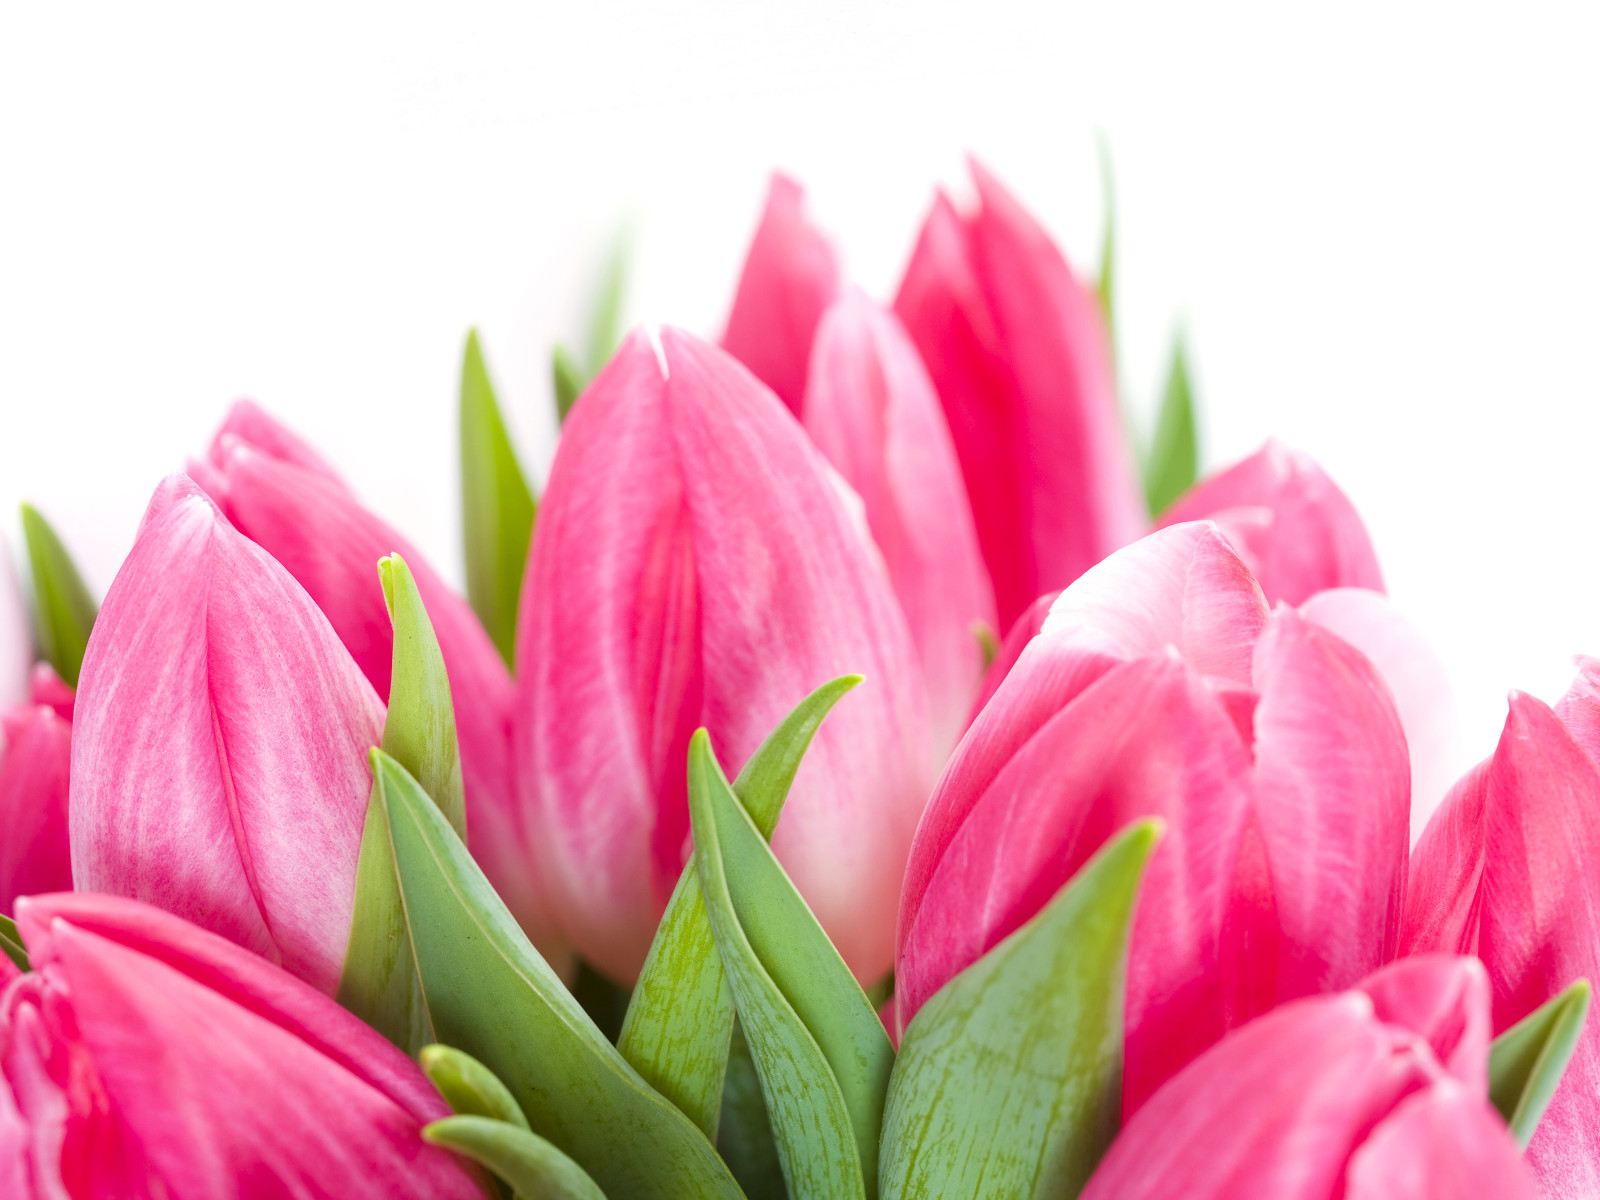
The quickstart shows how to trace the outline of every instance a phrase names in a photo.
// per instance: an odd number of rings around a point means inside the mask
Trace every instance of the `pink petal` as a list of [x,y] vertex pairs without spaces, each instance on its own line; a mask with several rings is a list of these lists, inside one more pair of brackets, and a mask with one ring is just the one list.
[[[935,990],[1030,918],[1112,834],[1136,818],[1159,814],[1168,826],[1144,880],[1132,936],[1128,973],[1126,1103],[1131,1109],[1163,1079],[1223,1032],[1216,962],[1218,939],[1241,825],[1248,810],[1248,755],[1229,716],[1207,683],[1174,657],[1158,656],[1113,667],[1058,711],[1013,755],[974,802],[931,873],[919,906],[904,918],[896,982],[901,1020],[907,1021]],[[996,710],[1005,687],[980,721]]]
[[72,880],[68,840],[68,784],[72,734],[71,725],[47,705],[24,705],[0,714],[4,727],[4,749],[0,759],[0,913],[10,913],[18,895],[70,889]]
[[568,420],[541,511],[522,603],[518,641],[523,704],[518,727],[525,801],[547,828],[546,865],[573,942],[584,956],[619,979],[636,973],[688,846],[683,756],[688,734],[702,723],[731,774],[804,694],[830,678],[856,670],[868,678],[826,721],[798,776],[773,845],[852,969],[871,979],[890,965],[894,907],[910,838],[927,791],[926,699],[912,642],[874,549],[864,540],[801,428],[765,388],[723,354],[671,329],[662,331],[663,365],[642,333],[632,336]]
[[[1254,660],[1255,804],[1280,934],[1275,963],[1276,983],[1266,991],[1276,1002],[1350,986],[1395,956],[1406,892],[1408,763],[1403,733],[1386,688],[1366,658],[1339,639],[1280,606],[1257,643]],[[1251,974],[1274,968],[1259,952],[1241,968]],[[1251,994],[1262,995],[1260,979],[1249,984]]]
[[935,764],[941,765],[961,731],[984,668],[975,626],[996,624],[993,596],[977,541],[970,508],[946,422],[924,367],[898,320],[852,288],[829,308],[818,327],[801,418],[814,443],[862,499],[871,536],[882,552],[895,593],[908,620],[929,687]]
[[1578,656],[1576,660],[1577,672],[1567,692],[1557,704],[1555,710],[1573,738],[1600,764],[1600,660],[1586,656]]
[[342,480],[332,466],[306,442],[252,401],[243,398],[234,403],[212,442],[211,465],[219,470],[224,468],[223,456],[220,452],[230,437],[254,447],[273,459],[299,467],[343,488]]
[[1482,1092],[1446,1078],[1405,1100],[1379,1124],[1350,1160],[1345,1200],[1475,1200],[1484,1196],[1500,1200],[1535,1200],[1541,1193],[1502,1119],[1489,1107]]
[[141,898],[190,918],[270,958],[331,994],[336,985],[348,935],[356,860],[370,785],[365,751],[380,739],[383,708],[314,603],[275,560],[232,528],[207,498],[179,476],[159,489],[133,548],[105,599],[85,656],[74,730],[69,820],[75,886]]
[[0,707],[22,702],[28,694],[28,672],[33,659],[32,636],[27,607],[4,538],[0,536]]
[[[257,407],[241,401],[210,450],[209,460],[220,494],[216,498],[232,524],[281,563],[314,600],[380,696],[387,699],[392,661],[392,626],[377,574],[377,559],[398,551],[410,568],[440,644],[451,686],[466,796],[469,845],[490,879],[533,938],[552,955],[560,950],[531,850],[532,834],[522,827],[511,768],[510,732],[516,690],[502,659],[466,601],[450,588],[407,540],[359,504],[329,468],[302,465],[311,452],[298,438]],[[235,434],[232,429],[244,429],[251,441]]]
[[1373,1001],[1378,1020],[1409,1029],[1426,1039],[1440,1063],[1482,1101],[1488,1095],[1488,1059],[1491,1036],[1490,986],[1487,973],[1480,961],[1470,956],[1427,954],[1399,960],[1368,977],[1358,985]]
[[1216,521],[1249,565],[1270,603],[1300,604],[1316,592],[1335,587],[1360,587],[1383,592],[1384,585],[1371,540],[1353,505],[1313,460],[1272,440],[1254,455],[1196,485],[1162,515],[1162,526],[1208,518]]
[[1083,1200],[1231,1199],[1268,1196],[1275,1200],[1333,1200],[1338,1196],[1348,1158],[1375,1122],[1438,1073],[1412,1037],[1376,1021],[1368,997],[1349,992],[1287,1004],[1232,1033],[1169,1081],[1128,1122],[1082,1193]]
[[1364,588],[1342,587],[1317,593],[1298,608],[1304,618],[1327,629],[1362,652],[1370,660],[1389,689],[1404,728],[1411,767],[1410,838],[1414,846],[1434,811],[1468,763],[1461,761],[1454,691],[1443,663],[1418,630],[1382,593]]
[[1035,599],[1013,623],[1000,645],[994,659],[985,671],[978,693],[967,716],[967,727],[973,723],[1015,665],[1024,647],[1042,628],[1052,606],[1060,591],[1047,592]]
[[47,706],[68,723],[72,720],[76,697],[75,689],[65,683],[48,663],[35,663],[29,678],[29,699],[32,704]]
[[1486,761],[1471,769],[1447,795],[1427,825],[1412,854],[1400,951],[1406,955],[1432,951],[1475,955],[1478,951],[1482,880],[1485,858],[1484,832],[1490,762]]
[[1243,684],[1251,683],[1251,652],[1269,614],[1260,590],[1240,559],[1211,523],[1197,523],[1160,530],[1121,550],[1087,572],[1059,596],[1043,626],[1046,633],[1085,627],[1101,633],[1120,656],[1137,657],[1175,647],[1197,671]]
[[830,242],[805,218],[803,189],[791,178],[775,172],[770,183],[764,212],[749,250],[721,346],[765,382],[794,413],[800,413],[814,334],[821,316],[840,291],[840,269]]

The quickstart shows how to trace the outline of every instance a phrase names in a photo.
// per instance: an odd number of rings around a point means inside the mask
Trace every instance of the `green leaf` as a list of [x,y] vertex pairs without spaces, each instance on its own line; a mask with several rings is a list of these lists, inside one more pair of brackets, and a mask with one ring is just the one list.
[[559,422],[563,424],[588,381],[587,376],[563,344],[557,344],[552,353],[552,377]]
[[718,1150],[749,1200],[787,1200],[787,1191],[758,1076],[746,1038],[735,1020],[730,1043],[723,1088],[721,1118],[717,1133]]
[[0,915],[0,949],[23,973],[31,970],[30,961],[19,932],[12,917]]
[[374,776],[387,818],[408,928],[429,1013],[440,1040],[476,1058],[506,1084],[534,1130],[572,1157],[611,1195],[648,1200],[676,1198],[738,1199],[738,1187],[704,1135],[681,1112],[647,1085],[606,1040],[523,933],[445,819],[403,767],[381,751],[374,751]]
[[1195,483],[1198,475],[1198,448],[1193,396],[1183,339],[1175,336],[1169,374],[1145,466],[1144,479],[1148,509],[1152,517],[1158,516]]
[[462,369],[460,400],[460,436],[463,538],[469,601],[509,668],[515,668],[515,639],[518,603],[536,514],[536,502],[520,468],[504,424],[475,330],[468,334]]
[[1489,1067],[1491,1104],[1499,1111],[1524,1150],[1528,1146],[1575,1049],[1589,1007],[1591,990],[1587,980],[1579,980],[1496,1038],[1491,1045]]
[[474,1058],[449,1046],[434,1044],[423,1047],[418,1057],[420,1066],[456,1115],[481,1116],[528,1129],[528,1123],[519,1105],[501,1080]]
[[40,653],[68,685],[77,687],[83,656],[98,609],[63,543],[42,515],[28,503],[21,504],[21,517],[31,571],[34,605],[35,631]]
[[863,1169],[876,1155],[878,1119],[894,1054],[883,1028],[845,966],[778,865],[760,831],[740,805],[712,753],[703,728],[690,741],[688,791],[697,870],[709,919],[752,1053],[789,1190],[794,1200],[874,1195],[865,1186]]
[[583,390],[613,357],[620,342],[632,241],[629,230],[625,226],[615,237],[596,288],[588,318],[582,362],[563,344],[557,344],[552,355],[552,373],[559,421],[564,422]]
[[[687,864],[670,899],[635,987],[618,1042],[619,1051],[655,1089],[671,1100],[711,1138],[716,1139],[734,1012],[733,1000],[702,900],[699,880],[693,860]],[[856,674],[829,681],[811,692],[757,748],[732,787],[764,836],[770,839],[798,768],[820,724],[842,696],[862,681]]]
[[[444,659],[411,571],[398,553],[378,561],[379,578],[393,625],[391,684],[383,737],[383,750],[406,768],[438,806],[458,835],[465,837],[464,796],[452,699]],[[355,900],[346,957],[337,994],[338,1002],[411,1054],[433,1039],[406,932],[403,909],[393,866],[386,819],[373,790],[358,858]]]
[[1159,822],[1146,820],[1129,827],[1101,849],[1037,915],[948,983],[922,1006],[905,1032],[891,1082],[882,1135],[882,1200],[985,1195],[1026,1200],[1076,1197],[1117,1130],[1120,1106],[1124,991],[1128,929],[1142,871],[1159,833]]
[[1101,246],[1100,265],[1096,289],[1097,297],[1103,318],[1112,359],[1114,364],[1116,343],[1114,310],[1115,292],[1115,193],[1109,142],[1102,136],[1097,139],[1104,208],[1104,222]]
[[584,1169],[547,1140],[522,1127],[480,1116],[458,1115],[430,1123],[421,1130],[424,1140],[465,1155],[497,1174],[515,1189],[517,1196],[537,1200],[606,1200],[605,1194]]

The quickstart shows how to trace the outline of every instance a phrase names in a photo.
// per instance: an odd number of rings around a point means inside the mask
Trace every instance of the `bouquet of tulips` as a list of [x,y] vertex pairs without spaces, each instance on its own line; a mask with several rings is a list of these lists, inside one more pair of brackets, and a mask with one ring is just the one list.
[[1080,282],[1042,227],[978,165],[971,204],[935,198],[891,307],[849,286],[794,182],[774,179],[719,347],[673,327],[616,335],[621,269],[600,290],[590,344],[553,360],[563,432],[537,501],[512,449],[478,341],[468,338],[459,402],[467,594],[463,599],[299,437],[251,402],[235,404],[207,451],[157,486],[129,554],[98,606],[43,516],[24,507],[29,588],[0,591],[0,910],[0,1195],[19,1198],[426,1197],[758,1199],[1582,1197],[1600,1194],[1600,1033],[1584,1022],[1600,949],[1600,662],[1586,660],[1556,708],[1515,693],[1500,743],[1459,781],[1451,778],[1443,668],[1387,597],[1371,542],[1353,506],[1315,462],[1277,443],[1197,484],[1196,421],[1180,350],[1150,439],[1128,435],[1113,368],[1109,237],[1098,288]]

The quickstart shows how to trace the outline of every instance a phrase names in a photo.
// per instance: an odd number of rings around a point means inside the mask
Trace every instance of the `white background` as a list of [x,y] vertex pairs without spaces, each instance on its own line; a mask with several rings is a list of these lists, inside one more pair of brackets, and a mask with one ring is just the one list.
[[454,398],[463,332],[477,323],[525,453],[543,471],[551,450],[547,350],[575,322],[584,276],[612,227],[631,215],[641,251],[631,315],[718,334],[771,167],[798,174],[861,284],[889,296],[936,181],[961,183],[963,152],[977,151],[1053,230],[1078,268],[1093,272],[1102,214],[1094,138],[1102,130],[1114,151],[1119,197],[1123,371],[1136,404],[1149,407],[1175,321],[1187,326],[1204,410],[1207,463],[1220,466],[1275,434],[1320,458],[1369,519],[1395,599],[1427,629],[1458,681],[1471,758],[1489,752],[1510,686],[1554,698],[1574,651],[1600,652],[1596,346],[1600,315],[1600,11],[1596,7],[1339,5],[1336,13],[1282,5],[623,4],[570,0],[560,5],[317,6],[5,5],[0,15],[0,504],[31,497],[53,518],[103,591],[160,476],[203,447],[232,397],[256,396],[330,453],[367,498],[458,579]]

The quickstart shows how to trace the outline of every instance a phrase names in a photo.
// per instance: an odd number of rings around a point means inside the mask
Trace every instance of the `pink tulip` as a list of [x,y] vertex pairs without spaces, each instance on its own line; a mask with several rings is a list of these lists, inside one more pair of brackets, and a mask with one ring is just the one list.
[[1406,872],[1407,761],[1404,737],[1387,689],[1370,663],[1354,648],[1285,607],[1272,614],[1246,567],[1213,524],[1195,523],[1160,531],[1115,554],[1066,589],[961,742],[934,791],[913,845],[900,912],[896,985],[901,1028],[932,993],[1034,914],[1113,832],[1138,816],[1161,815],[1169,828],[1147,871],[1132,934],[1128,980],[1125,1106],[1132,1111],[1167,1077],[1232,1026],[1284,1000],[1349,986],[1395,955]]
[[449,1112],[416,1065],[356,1017],[276,967],[167,913],[125,899],[89,894],[54,894],[21,899],[16,915],[34,970],[13,978],[0,997],[0,1193],[18,1200],[219,1200],[265,1200],[269,1197],[404,1197],[476,1200],[484,1193],[452,1155],[421,1142],[421,1126]]
[[798,183],[777,172],[771,178],[765,209],[749,250],[721,346],[770,387],[797,416],[805,393],[809,358],[818,322],[840,291],[840,273],[836,253],[826,238],[805,219],[803,191]]
[[0,707],[21,703],[28,696],[28,671],[33,659],[32,638],[27,608],[13,567],[5,540],[0,537]]
[[75,713],[69,815],[74,884],[79,888],[146,900],[256,951],[331,995],[336,986],[348,941],[357,857],[371,786],[366,751],[380,740],[384,708],[310,597],[268,553],[235,530],[187,476],[165,480],[149,505],[132,550],[107,594],[86,650]]
[[966,492],[942,411],[918,354],[896,318],[853,289],[828,309],[818,327],[801,417],[816,446],[863,499],[869,529],[882,554],[918,650],[930,693],[930,717],[936,762],[941,764],[963,729],[985,665],[975,627],[996,625],[993,595],[978,545]]
[[1369,535],[1350,501],[1311,458],[1270,439],[1260,451],[1193,487],[1162,515],[1162,526],[1202,519],[1215,520],[1252,570],[1270,603],[1301,604],[1316,592],[1337,587],[1360,587],[1383,592],[1383,580]]
[[1001,627],[1006,629],[1039,594],[1065,586],[1111,551],[1134,540],[1145,529],[1144,507],[1120,425],[1106,334],[1095,297],[1076,278],[1046,233],[982,166],[971,163],[979,207],[962,215],[943,194],[935,198],[894,305],[924,359],[942,400],[973,507],[979,541],[993,581]]
[[414,576],[446,663],[456,717],[471,850],[509,907],[548,954],[560,944],[547,919],[548,907],[534,867],[529,835],[519,823],[510,760],[510,726],[516,690],[504,663],[470,606],[440,578],[409,542],[361,505],[327,465],[297,437],[249,401],[236,402],[203,464],[193,464],[192,471],[238,530],[269,552],[309,592],[382,700],[388,697],[392,656],[392,627],[378,577],[376,561],[392,552],[400,552]]
[[1083,1200],[1268,1197],[1274,1200],[1473,1200],[1534,1200],[1539,1192],[1511,1134],[1487,1101],[1488,985],[1476,960],[1441,956],[1404,961],[1370,978],[1357,990],[1299,1000],[1239,1028],[1166,1083],[1122,1130],[1082,1194]]
[[[1600,979],[1600,771],[1594,754],[1600,750],[1600,662],[1586,658],[1571,689],[1554,711],[1531,695],[1512,693],[1508,718],[1494,755],[1464,776],[1435,814],[1414,852],[1403,938],[1404,952],[1436,950],[1476,954],[1485,962],[1493,988],[1494,1030],[1504,1030],[1578,979]],[[1600,1027],[1591,1019],[1583,1030],[1576,1051],[1527,1152],[1548,1195],[1574,1196],[1600,1193]]]
[[68,786],[71,745],[72,690],[44,663],[35,668],[31,702],[0,710],[0,913],[10,913],[16,897],[33,892],[68,890],[72,885],[68,840]]
[[544,865],[565,927],[582,956],[621,981],[635,977],[688,850],[685,751],[694,728],[704,725],[730,775],[800,699],[825,680],[856,671],[867,678],[826,720],[796,780],[772,845],[857,976],[874,979],[890,966],[897,888],[929,776],[925,689],[909,634],[879,560],[820,455],[774,395],[728,356],[679,331],[665,328],[656,347],[642,331],[631,336],[567,420],[537,525],[520,611],[518,750],[524,801],[544,832]]
[[1036,598],[1012,624],[998,648],[993,660],[986,669],[976,698],[969,712],[966,724],[970,726],[1017,662],[1025,646],[1041,630],[1060,591],[1050,591]]

